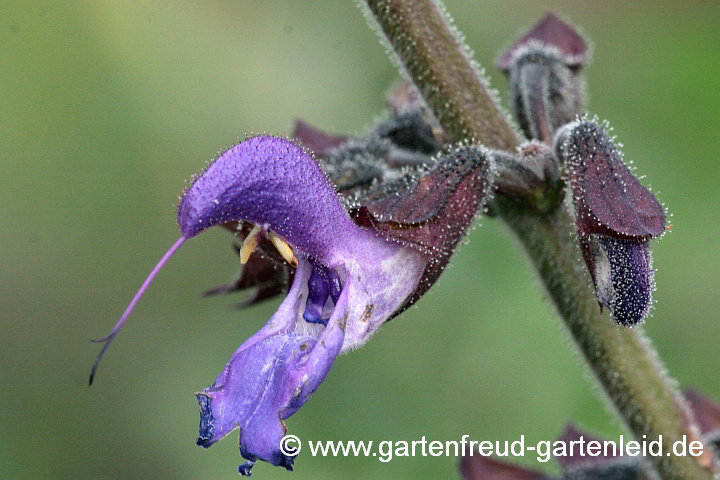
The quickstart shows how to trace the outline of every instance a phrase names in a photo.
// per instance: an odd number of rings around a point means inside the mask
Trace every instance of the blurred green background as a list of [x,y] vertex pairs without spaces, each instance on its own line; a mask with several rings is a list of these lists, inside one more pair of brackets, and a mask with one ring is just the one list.
[[[87,388],[87,374],[99,347],[87,340],[105,336],[156,261],[178,236],[173,206],[188,177],[248,131],[287,133],[295,116],[337,133],[359,134],[384,107],[383,92],[398,75],[352,1],[16,1],[0,0],[0,385],[0,478],[43,479],[149,478],[156,479],[235,478],[234,467],[240,461],[236,433],[207,451],[195,446],[199,415],[193,393],[209,385],[238,345],[266,321],[278,301],[237,313],[226,306],[239,298],[200,299],[201,291],[229,280],[239,268],[226,231],[211,231],[188,243],[161,274],[106,357],[93,388]],[[515,440],[523,433],[529,442],[554,439],[568,419],[611,437],[623,432],[603,404],[514,241],[500,223],[485,218],[434,290],[357,352],[340,358],[317,395],[288,423],[291,433],[311,440],[455,440],[468,433],[478,440]],[[505,82],[491,61],[516,33],[552,8],[582,25],[595,44],[594,63],[587,69],[591,112],[610,120],[626,152],[672,213],[673,232],[654,245],[658,289],[656,311],[645,328],[675,378],[720,400],[719,246],[720,102],[720,6],[719,2],[473,2],[448,0],[447,6],[497,88],[504,92]],[[329,479],[372,478],[456,478],[456,458],[400,458],[384,464],[373,458],[312,458],[306,450],[297,460],[294,474],[260,464],[254,471],[257,478]],[[551,471],[528,456],[523,462]]]

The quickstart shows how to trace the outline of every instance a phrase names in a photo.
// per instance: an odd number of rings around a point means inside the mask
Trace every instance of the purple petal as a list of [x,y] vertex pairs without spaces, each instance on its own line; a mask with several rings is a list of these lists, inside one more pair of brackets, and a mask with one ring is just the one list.
[[300,147],[285,139],[267,136],[257,136],[249,139],[223,153],[187,190],[178,209],[178,222],[185,237],[190,238],[215,225],[242,220],[258,225],[265,225],[301,252],[321,260],[328,260],[335,245],[340,244],[354,226],[329,180],[318,164]]
[[654,288],[650,251],[648,239],[620,239],[603,235],[594,236],[601,250],[595,260],[595,277],[598,301],[612,310],[613,320],[622,325],[629,326],[641,323],[648,314],[652,303],[652,292]]
[[612,140],[605,130],[594,122],[580,121],[569,124],[558,133],[555,141],[557,150],[569,170],[574,202],[577,213],[578,231],[583,234],[598,233],[610,235],[631,236],[659,236],[665,231],[665,220],[664,209],[652,193],[639,182],[624,163]]
[[[254,336],[241,346],[212,385],[196,395],[200,406],[201,422],[197,444],[207,448],[237,428],[240,429],[240,451],[242,456],[251,462],[262,460],[292,470],[293,459],[280,451],[280,442],[286,431],[283,421],[297,411],[312,395],[327,375],[336,356],[340,353],[344,340],[348,294],[347,288],[339,299],[328,325],[319,336],[295,330],[279,333],[261,338]],[[292,310],[281,307],[271,321],[291,327],[296,322]],[[285,303],[295,304],[294,299],[289,295]],[[245,469],[248,474],[251,463]]]
[[[267,324],[240,347],[211,387],[197,395],[201,410],[201,423],[198,444],[207,448],[236,428],[240,428],[240,453],[249,461],[239,469],[247,475],[256,460],[263,460],[279,466],[291,467],[293,459],[280,453],[279,444],[284,432],[282,421],[292,415],[309,399],[328,373],[335,358],[339,353],[362,345],[397,310],[417,286],[428,258],[416,251],[387,241],[372,231],[356,228],[355,234],[345,241],[346,254],[338,266],[330,267],[301,256],[288,295]],[[332,306],[327,326],[308,322],[303,318],[320,300],[320,296]]]

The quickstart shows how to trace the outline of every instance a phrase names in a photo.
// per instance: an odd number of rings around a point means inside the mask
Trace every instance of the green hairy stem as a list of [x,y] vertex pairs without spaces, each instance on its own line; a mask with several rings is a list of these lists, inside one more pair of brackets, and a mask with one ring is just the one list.
[[[564,204],[553,211],[543,213],[499,194],[495,204],[498,213],[521,241],[578,349],[594,373],[615,410],[638,440],[654,441],[662,436],[663,456],[648,458],[648,465],[664,480],[709,480],[713,477],[714,465],[709,451],[698,457],[673,455],[671,451],[673,442],[687,438],[688,442],[698,440],[697,429],[685,404],[641,329],[622,328],[601,313],[587,271],[581,263],[571,215]],[[453,143],[471,139],[490,148],[514,151],[521,140],[500,107],[479,66],[474,63],[460,36],[451,25],[442,4],[432,0],[364,0],[360,5],[395,55],[400,68],[415,84]]]

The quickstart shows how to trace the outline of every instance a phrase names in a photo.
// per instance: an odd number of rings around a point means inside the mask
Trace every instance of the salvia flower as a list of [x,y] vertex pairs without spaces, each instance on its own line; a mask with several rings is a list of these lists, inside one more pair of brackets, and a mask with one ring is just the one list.
[[[257,135],[229,149],[192,182],[182,198],[176,216],[183,235],[157,265],[108,337],[92,371],[101,357],[160,268],[185,241],[216,225],[234,229],[243,242],[236,249],[245,268],[233,284],[207,292],[216,293],[256,287],[249,303],[271,297],[289,287],[286,298],[264,327],[240,346],[210,387],[196,394],[202,416],[197,444],[207,448],[234,430],[239,429],[241,454],[247,461],[238,471],[248,475],[257,459],[292,470],[294,457],[283,454],[279,447],[286,430],[283,422],[306,402],[326,377],[337,355],[364,344],[381,325],[416,301],[435,281],[488,195],[493,171],[484,149],[468,146],[456,148],[421,169],[403,170],[404,174],[382,175],[356,198],[351,210],[319,164],[304,149],[284,138]],[[333,151],[336,137],[320,137],[308,128],[305,132]]]
[[567,169],[575,212],[575,221],[582,253],[595,285],[598,302],[612,311],[613,318],[622,325],[630,326],[641,322],[648,314],[652,304],[653,274],[649,241],[665,232],[665,210],[652,193],[638,181],[624,162],[612,139],[604,128],[593,121],[583,118],[564,126],[556,135],[555,150]]
[[[541,155],[547,171],[565,168],[566,178],[569,182],[575,213],[576,228],[583,257],[590,272],[600,307],[609,307],[616,322],[626,326],[631,326],[643,321],[648,315],[652,305],[653,271],[651,263],[650,240],[665,231],[664,209],[650,192],[635,178],[604,128],[584,116],[585,84],[581,69],[591,56],[588,43],[576,29],[550,12],[508,48],[495,63],[509,76],[511,102],[515,118],[533,147],[537,141],[553,147],[554,155]],[[532,164],[525,161],[522,152],[517,160],[514,156],[499,157],[499,181],[496,188],[501,193],[527,201],[540,212],[551,211],[563,197],[562,182],[552,183],[555,177],[531,172]],[[543,178],[547,178],[544,189],[538,188]]]

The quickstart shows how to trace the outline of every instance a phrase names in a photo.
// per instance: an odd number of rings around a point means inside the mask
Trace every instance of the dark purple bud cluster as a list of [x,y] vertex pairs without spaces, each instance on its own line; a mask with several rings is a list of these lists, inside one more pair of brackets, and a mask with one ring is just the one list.
[[565,168],[565,181],[570,184],[579,244],[593,282],[599,304],[610,309],[616,322],[629,327],[641,322],[647,317],[652,304],[653,272],[651,263],[650,240],[665,231],[664,209],[651,193],[635,178],[604,128],[584,116],[585,84],[581,71],[589,56],[588,42],[574,28],[553,14],[548,14],[511,46],[498,60],[498,65],[509,77],[511,99],[516,120],[528,138],[553,146],[554,156],[546,151],[540,157],[545,163],[544,178],[527,159],[510,156],[500,158],[497,190],[512,197],[537,198],[532,192],[539,191],[541,179],[550,179],[540,197],[545,201],[545,205],[533,205],[540,211],[551,207],[564,196],[552,187],[553,172]]
[[[439,153],[442,147],[442,132],[437,126],[433,126],[433,120],[428,110],[416,103],[399,105],[402,100],[395,98],[396,108],[392,109],[386,118],[377,123],[365,136],[354,138],[346,138],[344,142],[330,146],[326,139],[337,139],[342,137],[321,131],[302,121],[297,121],[292,135],[299,143],[314,151],[325,171],[334,183],[340,193],[347,197],[364,192],[375,183],[390,181],[404,174],[406,168],[415,169],[432,163],[432,156]],[[313,146],[327,147],[317,151]]]

